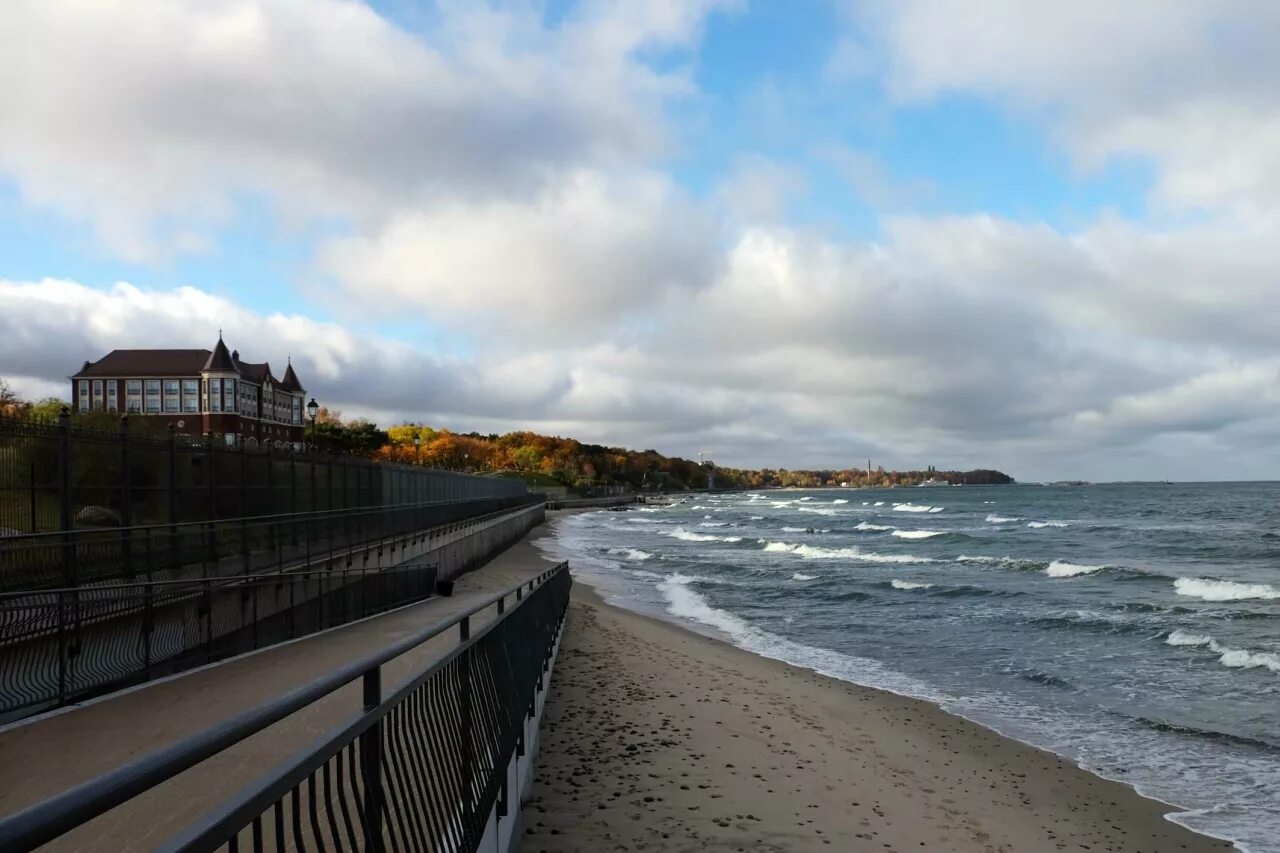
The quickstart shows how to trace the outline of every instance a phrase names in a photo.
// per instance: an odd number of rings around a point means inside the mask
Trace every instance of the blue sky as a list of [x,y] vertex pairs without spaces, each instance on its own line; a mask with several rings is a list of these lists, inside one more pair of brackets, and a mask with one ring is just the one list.
[[[512,2],[142,2],[149,10],[112,3],[72,12],[55,3],[20,3],[5,48],[14,65],[0,93],[0,285],[14,341],[48,329],[49,351],[0,348],[0,375],[29,394],[55,390],[65,367],[117,346],[193,345],[221,327],[277,361],[289,349],[321,395],[352,414],[430,420],[463,429],[535,428],[687,454],[709,447],[730,464],[833,465],[871,454],[893,465],[997,465],[1027,477],[1169,476],[1188,457],[1202,468],[1177,479],[1265,474],[1254,451],[1277,432],[1270,408],[1278,368],[1265,318],[1280,298],[1271,279],[1280,169],[1272,155],[1277,93],[1258,46],[1280,31],[1280,16],[1265,6],[1136,4],[1114,13],[1092,0],[1067,9],[994,0],[981,4],[679,0]],[[129,29],[129,13],[151,15],[151,27]]]

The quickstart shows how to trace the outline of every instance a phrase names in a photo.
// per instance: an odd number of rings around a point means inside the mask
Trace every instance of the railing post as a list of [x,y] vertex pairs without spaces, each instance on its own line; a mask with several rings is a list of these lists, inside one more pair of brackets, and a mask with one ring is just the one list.
[[216,457],[214,443],[211,438],[206,446],[207,510],[207,520],[208,539],[207,546],[209,555],[212,559],[215,567],[215,574],[221,574],[217,569],[221,556],[218,552],[217,543],[216,522],[218,515],[215,477]]
[[60,527],[62,534],[62,555],[63,585],[67,588],[74,587],[77,581],[74,540],[72,534],[74,521],[73,516],[72,487],[72,451],[70,437],[70,411],[65,405],[60,411],[58,418],[59,440],[59,485]]
[[[364,802],[365,836],[368,850],[374,853],[382,853],[384,846],[383,834],[384,802],[382,779],[382,723],[380,719],[371,725],[360,737],[360,752]],[[364,712],[370,713],[377,709],[382,700],[381,691],[380,666],[365,672],[363,683]]]
[[36,465],[34,461],[29,463],[29,500],[30,522],[30,533],[38,533],[37,500],[36,473]]
[[174,425],[170,424],[168,428],[169,442],[168,513],[171,560],[171,568],[176,569],[179,565],[179,546],[177,530],[178,516],[178,460],[176,431]]
[[242,437],[239,442],[240,464],[240,480],[238,513],[240,520],[241,543],[240,541],[243,568],[243,572],[246,576],[251,573],[250,552],[247,516],[248,518],[246,493],[248,478],[247,465],[246,444]]
[[132,561],[131,536],[132,518],[130,464],[130,435],[128,414],[120,418],[119,438],[120,442],[121,487],[120,495],[121,549],[125,576],[131,581],[134,577]]
[[[473,845],[480,839],[473,835],[475,818],[474,785],[473,704],[471,669],[471,662],[473,647],[467,647],[459,657],[460,691],[460,714],[461,764],[463,787],[463,817],[464,837],[469,839]],[[464,616],[459,623],[459,640],[464,643],[468,641],[470,636],[470,616]]]

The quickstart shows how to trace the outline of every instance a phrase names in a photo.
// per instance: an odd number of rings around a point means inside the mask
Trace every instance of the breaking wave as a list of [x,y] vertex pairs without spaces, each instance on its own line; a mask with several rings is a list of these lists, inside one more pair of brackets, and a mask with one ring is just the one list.
[[875,524],[867,522],[861,522],[853,528],[860,531],[879,532],[894,530],[893,526]]
[[639,549],[624,547],[608,549],[607,554],[615,556],[622,556],[629,560],[636,561],[643,561],[651,559],[654,555],[643,550]]
[[1052,521],[1032,521],[1027,524],[1028,528],[1039,529],[1048,527],[1059,528],[1064,528],[1069,526],[1068,522]]
[[685,541],[696,542],[721,542],[732,543],[742,541],[742,537],[734,536],[720,536],[709,534],[703,534],[688,531],[681,527],[665,533],[667,536]]
[[1232,668],[1253,668],[1264,667],[1274,672],[1280,672],[1280,654],[1265,652],[1258,652],[1226,646],[1219,643],[1211,636],[1190,633],[1179,629],[1170,633],[1165,642],[1170,646],[1204,647],[1219,655],[1219,662],[1224,666]]
[[846,559],[876,563],[924,564],[939,562],[934,559],[899,554],[887,555],[861,551],[854,547],[833,549],[800,544],[765,541],[763,551],[769,553],[789,553],[807,559]]
[[934,507],[923,505],[919,505],[908,502],[906,503],[896,504],[893,508],[894,511],[920,513],[924,513],[933,511]]
[[792,577],[792,580],[800,581],[804,581],[815,580],[818,576],[804,574],[799,572],[795,572]]
[[994,514],[988,514],[986,517],[986,521],[993,524],[997,524],[1017,522],[1023,519],[1020,517],[1004,517]]
[[891,580],[891,586],[896,589],[903,590],[930,589],[935,585],[929,583],[923,583],[906,581],[897,579]]
[[1174,582],[1175,593],[1179,595],[1197,598],[1207,601],[1224,601],[1254,599],[1280,599],[1280,589],[1267,584],[1255,584],[1209,579],[1179,577]]
[[1063,578],[1093,573],[1104,570],[1106,566],[1076,564],[1061,560],[1053,560],[1044,571],[1051,577]]
[[925,539],[939,536],[946,535],[948,531],[912,530],[893,530],[892,536],[905,539]]
[[832,505],[846,504],[850,502],[846,499],[836,499],[832,501]]

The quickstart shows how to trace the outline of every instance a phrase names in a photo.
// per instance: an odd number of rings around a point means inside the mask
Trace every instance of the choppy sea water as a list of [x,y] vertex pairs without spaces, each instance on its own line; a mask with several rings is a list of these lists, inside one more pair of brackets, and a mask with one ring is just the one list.
[[1280,851],[1280,483],[1052,487],[1027,486],[761,492],[694,496],[672,506],[593,512],[561,519],[554,537],[539,540],[614,603],[680,621],[747,649],[846,680],[928,700],[1003,733],[1071,758],[1090,771],[1131,784],[1144,794],[1190,810],[1175,820],[1251,851]]

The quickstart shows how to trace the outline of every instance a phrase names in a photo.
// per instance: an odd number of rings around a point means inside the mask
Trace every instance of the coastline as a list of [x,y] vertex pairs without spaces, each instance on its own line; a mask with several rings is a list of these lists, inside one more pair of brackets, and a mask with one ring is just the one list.
[[927,702],[829,677],[747,651],[674,622],[607,604],[592,586],[576,578],[560,663],[554,675],[531,802],[524,808],[525,850],[706,849],[1191,850],[1230,850],[1232,843],[1193,832],[1166,817],[1178,807],[1142,796],[1130,785],[1088,772],[1067,759],[1011,738]]

